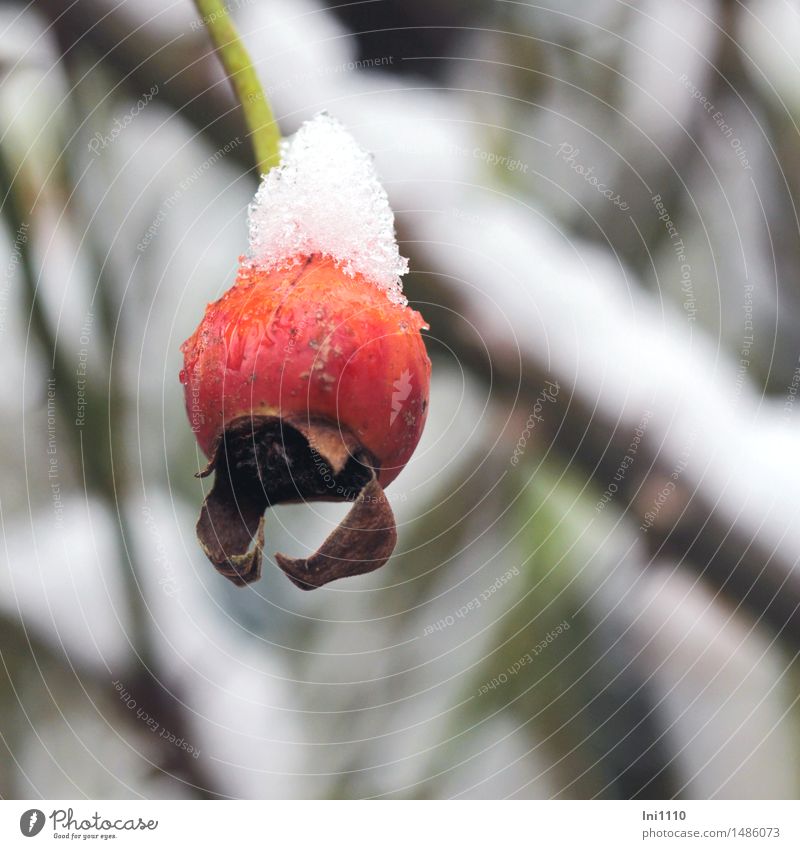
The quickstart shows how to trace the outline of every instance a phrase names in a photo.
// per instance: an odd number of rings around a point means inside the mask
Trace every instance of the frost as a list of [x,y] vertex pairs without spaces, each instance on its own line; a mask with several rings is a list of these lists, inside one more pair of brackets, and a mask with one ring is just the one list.
[[386,292],[391,302],[405,304],[400,278],[408,269],[408,261],[400,256],[394,230],[394,217],[385,192],[378,180],[371,156],[360,147],[343,125],[326,113],[322,113],[301,126],[296,135],[282,143],[281,164],[265,175],[249,209],[249,260],[271,270],[316,252],[334,259],[346,273],[352,276],[358,273]]

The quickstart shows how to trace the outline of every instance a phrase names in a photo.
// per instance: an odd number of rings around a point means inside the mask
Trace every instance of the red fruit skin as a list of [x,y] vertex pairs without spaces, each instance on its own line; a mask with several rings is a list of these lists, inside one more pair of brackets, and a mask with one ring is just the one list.
[[328,419],[351,431],[380,464],[378,479],[382,486],[388,485],[408,462],[420,438],[427,415],[431,366],[420,331],[427,327],[421,315],[410,308],[391,303],[385,292],[359,275],[348,276],[330,259],[315,255],[270,272],[242,261],[236,283],[216,302],[209,304],[197,331],[183,344],[184,368],[181,373],[189,419],[200,447],[209,459],[227,423],[245,414]]

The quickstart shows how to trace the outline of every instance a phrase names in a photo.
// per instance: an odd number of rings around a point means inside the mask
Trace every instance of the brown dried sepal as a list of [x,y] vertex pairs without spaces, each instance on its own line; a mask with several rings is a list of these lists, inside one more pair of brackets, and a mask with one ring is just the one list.
[[[196,528],[198,539],[205,553],[220,573],[238,585],[242,586],[260,579],[264,542],[264,515],[265,505],[261,499],[247,494],[236,495],[229,476],[218,472],[213,487],[204,502]],[[251,548],[255,536],[255,545]]]
[[238,418],[228,425],[207,468],[200,475],[204,477],[214,470],[216,474],[214,484],[204,503],[197,526],[197,537],[204,551],[219,572],[241,587],[260,578],[264,543],[264,513],[267,507],[282,503],[319,500],[356,501],[350,512],[314,555],[306,559],[293,559],[277,553],[277,564],[297,586],[308,591],[336,579],[373,571],[388,561],[396,543],[395,519],[376,476],[375,463],[353,436],[327,421],[286,420],[270,415]]
[[396,526],[391,508],[379,483],[373,478],[361,491],[353,507],[343,521],[312,556],[306,559],[293,559],[279,553],[275,555],[277,564],[298,587],[305,590],[311,590],[337,579],[371,572],[383,565],[389,558],[396,544]]

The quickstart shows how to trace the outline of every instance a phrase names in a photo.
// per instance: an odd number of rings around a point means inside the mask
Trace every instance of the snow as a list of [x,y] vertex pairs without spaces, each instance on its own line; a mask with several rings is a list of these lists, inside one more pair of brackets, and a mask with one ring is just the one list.
[[400,276],[408,270],[408,261],[400,256],[394,229],[394,217],[385,191],[379,183],[371,155],[362,149],[341,123],[326,113],[322,113],[303,124],[291,139],[282,141],[281,164],[265,175],[249,209],[249,261],[271,270],[298,262],[302,257],[317,253],[332,257],[350,277],[358,274],[385,291],[392,302],[405,305]]

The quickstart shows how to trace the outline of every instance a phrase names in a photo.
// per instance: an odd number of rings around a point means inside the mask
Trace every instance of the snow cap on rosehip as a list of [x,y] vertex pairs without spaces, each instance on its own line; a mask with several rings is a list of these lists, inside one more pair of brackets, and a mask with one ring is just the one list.
[[370,158],[339,123],[324,114],[305,124],[291,140],[283,143],[281,164],[264,177],[249,211],[250,246],[233,287],[209,307],[196,332],[183,344],[186,405],[199,445],[210,461],[202,476],[215,472],[215,482],[204,503],[197,529],[200,543],[218,570],[239,585],[260,577],[266,508],[279,503],[315,500],[356,501],[349,514],[315,554],[304,560],[276,554],[276,562],[298,586],[310,590],[337,578],[372,571],[387,561],[396,543],[395,519],[383,491],[409,461],[421,435],[427,412],[431,368],[420,331],[427,327],[421,316],[407,305],[400,281],[408,262],[399,255],[391,210]]

